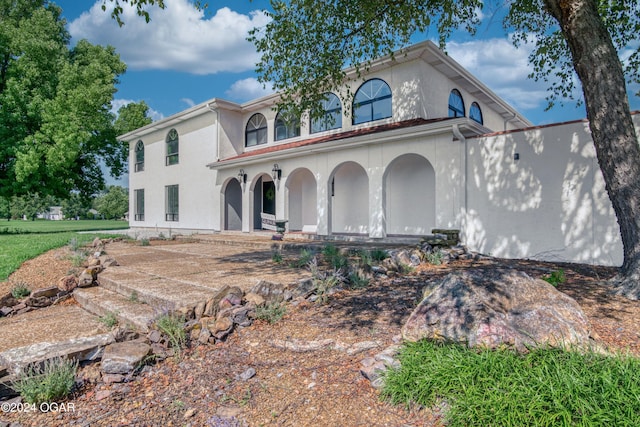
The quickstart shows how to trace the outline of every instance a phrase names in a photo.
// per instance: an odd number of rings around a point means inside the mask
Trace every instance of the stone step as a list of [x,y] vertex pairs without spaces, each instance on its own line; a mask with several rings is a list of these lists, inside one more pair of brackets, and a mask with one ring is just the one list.
[[200,302],[205,302],[217,293],[217,288],[200,286],[174,279],[163,277],[147,275],[116,267],[106,270],[100,274],[99,279],[100,287],[121,295],[127,299],[134,299],[147,304],[160,313],[166,312],[187,306],[194,306]]
[[126,324],[134,326],[137,330],[144,332],[148,331],[149,325],[160,313],[157,309],[150,305],[140,301],[125,297],[122,295],[99,286],[84,288],[78,288],[74,290],[74,297],[83,309],[98,316],[104,316],[112,312],[117,318],[120,324]]

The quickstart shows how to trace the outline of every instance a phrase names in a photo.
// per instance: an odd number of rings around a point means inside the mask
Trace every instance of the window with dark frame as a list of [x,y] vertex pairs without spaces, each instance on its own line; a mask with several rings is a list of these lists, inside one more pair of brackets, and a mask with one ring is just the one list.
[[171,129],[167,135],[166,142],[166,166],[177,164],[179,163],[179,138],[178,133],[175,129]]
[[363,123],[382,119],[392,117],[392,93],[390,88],[386,82],[380,79],[371,79],[362,84],[355,94],[353,104],[353,124],[355,125]]
[[325,93],[325,99],[320,104],[321,111],[323,111],[323,115],[321,117],[311,120],[311,133],[316,133],[334,129],[338,129],[342,127],[342,107],[339,97],[332,93]]
[[483,124],[483,116],[480,107],[477,102],[473,102],[471,105],[469,113],[469,118],[475,121],[480,124]]
[[134,221],[144,221],[144,189],[135,189],[134,192],[134,206],[135,212]]
[[165,187],[165,221],[179,221],[179,185],[170,185]]
[[457,89],[453,89],[450,94],[449,98],[448,107],[449,117],[455,118],[460,117],[465,117],[465,111],[464,102],[461,93]]
[[142,140],[140,140],[136,143],[135,150],[135,159],[134,170],[135,172],[139,172],[144,171],[144,158],[145,154],[144,150],[145,150],[144,144]]
[[277,115],[275,120],[274,129],[274,140],[277,141],[299,136],[300,136],[300,122],[299,118],[287,111],[280,111]]
[[267,142],[267,122],[265,116],[259,113],[255,113],[249,120],[246,126],[245,133],[245,147],[250,147],[268,143]]

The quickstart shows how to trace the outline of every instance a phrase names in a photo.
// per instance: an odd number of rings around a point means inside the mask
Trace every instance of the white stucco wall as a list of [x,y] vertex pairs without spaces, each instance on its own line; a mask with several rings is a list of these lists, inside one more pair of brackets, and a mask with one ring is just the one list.
[[[618,225],[606,191],[587,123],[579,122],[467,140],[467,201],[462,238],[471,249],[496,256],[510,258],[530,258],[559,261],[568,261],[610,265],[620,265],[622,261],[622,248]],[[633,117],[637,128],[640,121],[637,115]],[[519,160],[513,159],[517,153]]]
[[[141,137],[145,145],[145,158],[144,171],[129,173],[130,209],[130,227],[135,228],[147,228],[163,230],[172,229],[213,230],[215,225],[214,210],[214,196],[211,188],[215,178],[215,172],[208,169],[205,165],[217,157],[215,114],[210,112]],[[179,184],[179,221],[165,221],[165,186]],[[165,166],[166,146],[165,139],[170,128],[175,128],[179,135],[179,164]],[[134,192],[138,189],[145,189],[145,221],[135,221],[135,199]],[[135,164],[135,142],[130,145],[130,165]]]

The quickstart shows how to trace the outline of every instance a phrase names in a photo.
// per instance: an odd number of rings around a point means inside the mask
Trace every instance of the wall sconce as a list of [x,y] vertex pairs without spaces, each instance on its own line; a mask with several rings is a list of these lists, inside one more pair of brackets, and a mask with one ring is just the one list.
[[272,171],[272,176],[274,181],[278,180],[279,181],[281,179],[282,171],[277,163],[275,164],[274,165]]
[[520,159],[520,154],[518,153],[514,153],[514,160],[517,161]]
[[240,169],[238,174],[238,178],[241,183],[246,184],[247,180],[247,175],[244,170],[245,169]]

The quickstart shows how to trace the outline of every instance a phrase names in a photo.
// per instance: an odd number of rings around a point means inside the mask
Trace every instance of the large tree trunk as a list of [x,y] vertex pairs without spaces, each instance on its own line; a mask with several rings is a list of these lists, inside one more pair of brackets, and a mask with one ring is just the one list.
[[623,69],[609,34],[598,12],[598,0],[543,0],[550,14],[557,20],[570,48],[575,69],[582,84],[588,118],[599,164],[604,177],[606,188],[619,223],[624,252],[624,260],[620,272],[613,282],[615,292],[632,299],[640,299],[640,149],[631,117]]

